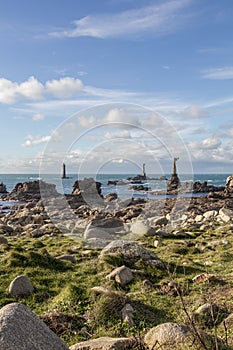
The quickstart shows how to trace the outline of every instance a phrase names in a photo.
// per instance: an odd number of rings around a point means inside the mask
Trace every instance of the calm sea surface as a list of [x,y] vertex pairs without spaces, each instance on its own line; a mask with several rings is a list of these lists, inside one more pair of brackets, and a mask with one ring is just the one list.
[[[75,174],[68,174],[69,178],[62,180],[60,175],[52,174],[34,175],[36,174],[0,174],[0,182],[3,182],[7,187],[8,192],[12,191],[16,184],[20,182],[31,181],[41,179],[49,183],[55,184],[58,192],[68,194],[72,192],[72,187],[74,183],[77,179],[82,179],[86,177],[93,177],[97,181],[102,182],[102,194],[105,195],[108,193],[116,192],[120,198],[128,198],[132,196],[137,197],[157,198],[161,196],[149,195],[146,193],[140,192],[136,192],[129,189],[130,184],[128,183],[124,185],[108,186],[107,184],[109,180],[119,180],[126,181],[128,177],[132,177],[137,174],[99,174],[96,176],[92,174],[82,174],[78,176]],[[199,174],[191,175],[183,174],[179,175],[181,182],[192,181],[201,181],[199,182],[207,181],[208,185],[212,185],[219,186],[225,185],[226,179],[230,174]],[[166,189],[167,185],[167,180],[148,180],[142,184],[151,188],[151,190],[161,190]],[[148,177],[151,178],[158,178],[162,175],[158,174],[149,174]],[[169,173],[168,175],[164,175],[168,178],[170,177]],[[0,203],[1,206],[1,200]]]

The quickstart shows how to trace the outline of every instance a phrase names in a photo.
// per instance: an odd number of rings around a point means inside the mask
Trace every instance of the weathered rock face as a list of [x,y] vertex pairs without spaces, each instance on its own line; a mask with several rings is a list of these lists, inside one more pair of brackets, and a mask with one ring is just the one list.
[[167,187],[167,191],[168,193],[172,193],[176,192],[179,188],[180,186],[180,182],[179,178],[177,174],[172,174],[172,175],[168,182]]
[[228,195],[232,195],[233,193],[233,173],[231,176],[227,177],[226,181],[225,190],[225,194]]
[[28,296],[32,294],[34,292],[34,288],[31,282],[28,277],[24,275],[19,275],[21,276],[17,276],[11,283],[9,287],[9,294],[10,292],[11,296],[16,297]]
[[53,184],[49,184],[43,181],[38,180],[30,182],[18,183],[9,195],[6,195],[2,197],[2,199],[7,200],[15,200],[26,201],[39,200],[41,197],[41,193],[42,191],[43,195],[50,196],[50,195],[54,196],[58,195],[57,191],[56,190],[56,186]]
[[69,350],[69,349],[62,340],[58,338],[56,334],[51,331],[39,318],[38,316],[33,313],[25,306],[21,304],[16,303],[12,303],[5,306],[0,310],[0,350],[19,350],[23,349],[38,350]]
[[6,187],[5,183],[4,185],[3,182],[1,182],[0,185],[0,192],[1,194],[5,194],[8,193]]
[[104,255],[115,254],[121,254],[125,262],[131,263],[135,263],[139,260],[143,261],[144,263],[158,268],[163,269],[165,268],[165,264],[153,253],[147,250],[140,246],[135,242],[131,241],[117,240],[113,241],[105,247],[102,251],[100,255],[100,260]]
[[196,310],[193,314],[193,318],[201,324],[202,324],[208,327],[212,327],[215,323],[216,324],[220,323],[222,319],[224,314],[224,310],[216,304],[212,303],[205,303]]
[[183,347],[187,346],[187,350],[188,348],[192,349],[194,339],[191,333],[188,328],[188,327],[174,323],[165,323],[157,326],[149,330],[145,336],[144,340],[149,349],[150,350],[154,350],[158,349],[165,350],[181,349],[183,345]]
[[225,187],[223,186],[218,186],[208,185],[207,181],[205,181],[202,183],[197,181],[192,184],[192,192],[195,193],[202,193],[217,192],[224,191]]
[[92,178],[85,178],[82,180],[78,180],[73,184],[73,188],[72,195],[75,195],[80,197],[83,201],[85,203],[90,206],[98,204],[102,204],[103,200],[103,197],[101,193],[101,185],[103,185],[99,182],[97,182]]
[[123,265],[123,266],[117,268],[113,270],[110,274],[105,277],[108,279],[115,279],[115,281],[119,284],[124,287],[126,284],[130,283],[133,279],[133,275],[131,270],[127,267]]
[[100,195],[101,197],[101,184],[100,182],[96,182],[93,178],[85,178],[82,180],[77,180],[73,185],[73,189],[72,194],[78,195],[79,194],[85,193],[94,194],[96,193]]
[[133,349],[134,344],[135,340],[128,338],[118,338],[103,337],[96,339],[82,342],[77,344],[70,347],[70,350],[128,350]]
[[146,236],[151,236],[155,235],[155,230],[150,226],[142,222],[138,221],[137,221],[131,225],[130,230],[133,233],[137,236],[139,237]]

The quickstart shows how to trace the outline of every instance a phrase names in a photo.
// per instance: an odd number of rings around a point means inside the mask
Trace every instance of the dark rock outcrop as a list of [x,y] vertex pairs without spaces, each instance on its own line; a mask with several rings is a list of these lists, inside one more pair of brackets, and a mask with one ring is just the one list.
[[101,183],[96,181],[92,178],[85,178],[82,180],[78,180],[73,184],[73,188],[72,195],[76,195],[76,200],[80,201],[81,200],[88,205],[92,206],[95,205],[103,205],[103,198],[101,188],[102,184]]
[[59,194],[56,190],[56,185],[52,184],[49,184],[45,182],[40,180],[35,180],[37,181],[31,181],[17,184],[10,194],[2,196],[3,201],[4,200],[17,200],[27,202],[25,201],[39,200],[41,199],[41,195],[46,197],[51,196],[56,196]]
[[228,196],[232,196],[233,194],[233,174],[231,175],[228,177],[227,177],[226,181],[225,190],[225,194]]
[[9,193],[8,192],[6,188],[6,186],[2,181],[0,184],[0,193],[3,194]]

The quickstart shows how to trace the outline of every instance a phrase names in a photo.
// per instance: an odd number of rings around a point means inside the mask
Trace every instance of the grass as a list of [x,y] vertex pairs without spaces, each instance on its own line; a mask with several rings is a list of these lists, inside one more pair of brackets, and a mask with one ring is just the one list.
[[[36,238],[22,236],[8,237],[9,246],[0,245],[0,307],[15,301],[23,303],[44,320],[50,328],[54,331],[69,345],[94,337],[105,336],[129,336],[141,338],[149,328],[165,322],[187,323],[187,316],[181,302],[180,293],[190,315],[201,305],[209,301],[219,304],[225,311],[226,315],[233,312],[233,274],[232,270],[233,250],[233,236],[229,225],[221,228],[217,225],[206,231],[200,231],[191,229],[184,234],[162,238],[158,237],[160,244],[157,249],[153,245],[153,241],[156,237],[146,237],[142,239],[147,249],[152,251],[167,264],[167,270],[163,271],[146,266],[140,261],[131,266],[134,276],[134,280],[123,288],[113,281],[106,280],[105,276],[114,268],[125,263],[122,256],[106,256],[102,262],[97,259],[101,250],[87,248],[81,244],[60,235],[47,235]],[[8,288],[11,281],[17,276],[22,274],[27,275],[30,279],[35,288],[35,293],[26,298],[14,298],[9,295]],[[131,304],[134,310],[134,326],[129,326],[121,321],[121,310],[126,302]],[[214,280],[200,284],[193,283],[192,278],[196,275],[204,272],[212,273],[216,276]],[[112,294],[106,296],[93,294],[90,289],[95,286],[103,286],[111,290]],[[56,259],[56,255],[71,254],[76,258],[77,264]],[[200,322],[200,326],[210,334],[214,334],[217,328],[213,324],[206,326]],[[219,326],[218,336],[225,338],[227,332]],[[223,240],[226,242],[215,245],[211,245],[212,240]],[[229,329],[228,334],[229,344],[232,337],[233,329]],[[198,249],[201,244],[205,249]]]

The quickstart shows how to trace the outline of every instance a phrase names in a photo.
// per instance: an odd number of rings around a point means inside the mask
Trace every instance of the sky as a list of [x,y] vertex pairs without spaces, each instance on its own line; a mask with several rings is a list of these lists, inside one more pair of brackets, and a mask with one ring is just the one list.
[[138,170],[144,162],[149,173],[165,173],[170,171],[172,159],[179,156],[178,171],[201,173],[233,173],[233,2],[229,0],[62,0],[53,1],[43,0],[0,0],[0,166],[0,173],[22,173],[61,172],[62,162],[66,162],[68,172],[95,172],[131,173]]

